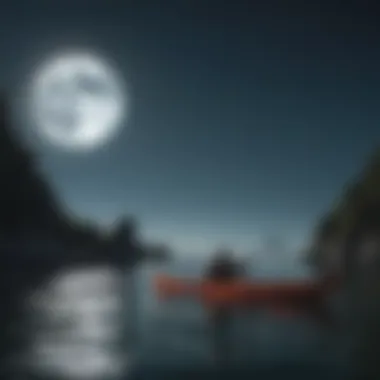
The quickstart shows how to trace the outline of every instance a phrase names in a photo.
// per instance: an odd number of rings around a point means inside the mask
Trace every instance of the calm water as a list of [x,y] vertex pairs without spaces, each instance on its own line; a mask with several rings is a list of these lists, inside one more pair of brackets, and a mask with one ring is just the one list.
[[[134,271],[132,281],[127,277],[126,295],[130,297],[129,307],[122,320],[114,317],[122,315],[120,307],[123,303],[113,296],[125,279],[124,272],[102,269],[66,271],[51,284],[44,293],[36,296],[33,308],[37,324],[31,330],[37,332],[32,340],[34,345],[29,360],[36,372],[48,374],[51,378],[94,379],[119,378],[118,373],[127,373],[127,379],[150,379],[207,378],[256,377],[275,380],[286,375],[295,379],[337,379],[344,374],[347,367],[342,342],[302,319],[278,320],[264,313],[236,312],[231,327],[231,354],[229,370],[221,374],[213,359],[210,332],[207,325],[204,311],[197,302],[190,300],[160,303],[156,298],[152,288],[152,279],[158,272],[200,278],[205,262],[193,260],[182,260],[163,265],[144,265]],[[250,277],[287,277],[298,278],[308,276],[302,268],[288,267],[276,272],[270,267],[261,266],[260,271],[248,270]],[[114,343],[123,337],[127,343],[127,349],[118,350]],[[122,326],[126,323],[129,327],[126,335]]]
[[[159,303],[155,298],[151,284],[155,273],[162,272],[197,277],[202,273],[204,262],[193,260],[171,262],[167,265],[155,266],[145,266],[139,269],[137,276],[138,311],[135,323],[137,334],[136,351],[136,366],[141,377],[158,377],[160,373],[165,379],[180,371],[206,373],[209,378],[215,365],[212,359],[212,352],[204,312],[198,303],[188,301]],[[338,378],[344,371],[344,353],[339,342],[326,335],[326,333],[302,319],[278,320],[264,313],[241,313],[235,316],[232,328],[233,345],[232,372],[241,376],[247,371],[260,374],[266,378],[272,376],[276,378],[285,375],[284,371],[295,378],[308,376],[308,378]],[[260,272],[249,271],[250,277],[308,277],[303,268],[288,267],[277,272],[270,268],[261,267]]]

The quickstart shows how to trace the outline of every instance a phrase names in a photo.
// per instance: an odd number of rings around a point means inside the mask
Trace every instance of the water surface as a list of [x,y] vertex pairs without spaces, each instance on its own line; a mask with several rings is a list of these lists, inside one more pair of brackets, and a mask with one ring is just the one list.
[[[204,311],[198,303],[189,300],[159,303],[155,297],[152,287],[152,277],[161,272],[190,277],[201,277],[205,263],[200,260],[179,260],[158,266],[146,265],[140,268],[138,274],[138,319],[137,323],[138,341],[136,348],[138,359],[138,365],[148,377],[154,374],[190,370],[195,371],[215,371],[215,366],[212,354],[212,348]],[[240,312],[235,315],[232,328],[233,355],[231,371],[239,372],[241,377],[245,371],[265,374],[271,367],[280,376],[282,371],[290,371],[311,378],[319,373],[324,377],[334,374],[335,380],[344,368],[342,353],[338,343],[322,330],[308,321],[301,319],[280,320],[263,312],[252,313]],[[258,269],[248,268],[249,276],[256,278],[304,278],[310,275],[301,267],[290,267],[279,270],[269,266]],[[211,372],[207,376],[213,376]]]

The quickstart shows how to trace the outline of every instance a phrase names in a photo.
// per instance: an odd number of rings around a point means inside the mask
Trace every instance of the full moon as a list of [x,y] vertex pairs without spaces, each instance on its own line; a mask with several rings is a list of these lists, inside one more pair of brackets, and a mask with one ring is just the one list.
[[64,52],[53,56],[39,66],[33,76],[30,87],[30,111],[38,136],[47,142],[66,150],[87,151],[95,149],[110,141],[120,129],[122,120],[125,116],[127,109],[127,101],[121,78],[106,60],[96,54],[85,52]]

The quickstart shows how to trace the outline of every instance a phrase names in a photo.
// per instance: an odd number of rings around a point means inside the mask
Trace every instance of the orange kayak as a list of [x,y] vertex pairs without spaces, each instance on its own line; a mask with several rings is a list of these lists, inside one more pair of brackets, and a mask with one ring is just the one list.
[[326,293],[326,289],[321,283],[314,280],[284,281],[266,281],[240,280],[223,283],[214,281],[189,279],[165,275],[157,275],[154,280],[154,288],[159,298],[176,298],[191,297],[199,299],[207,305],[212,306],[251,306],[256,307],[274,305],[308,304],[314,303],[323,297]]

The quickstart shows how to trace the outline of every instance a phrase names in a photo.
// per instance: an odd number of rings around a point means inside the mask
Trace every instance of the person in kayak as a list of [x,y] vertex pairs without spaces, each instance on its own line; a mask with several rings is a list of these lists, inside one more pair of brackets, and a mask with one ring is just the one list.
[[[217,306],[209,310],[209,319],[211,331],[213,347],[216,361],[220,364],[227,364],[230,348],[230,340],[232,316],[233,311],[230,308],[221,306]],[[223,283],[232,281],[242,277],[244,272],[243,266],[234,259],[233,254],[230,250],[224,249],[216,252],[207,269],[205,275],[206,280],[216,281]]]

